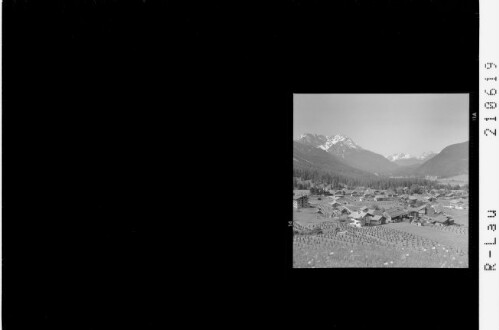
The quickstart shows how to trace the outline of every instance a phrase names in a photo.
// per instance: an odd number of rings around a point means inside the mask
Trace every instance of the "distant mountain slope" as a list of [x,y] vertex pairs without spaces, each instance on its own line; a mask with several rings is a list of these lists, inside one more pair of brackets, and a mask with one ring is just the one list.
[[404,177],[415,176],[415,171],[422,165],[420,164],[411,164],[413,165],[409,165],[401,166],[397,169],[392,172],[391,175],[394,176],[400,176]]
[[415,170],[414,174],[423,176],[424,175],[428,175],[442,177],[450,177],[461,174],[468,174],[469,158],[469,141],[461,143],[455,144],[446,147],[438,154],[424,163]]
[[352,167],[345,163],[336,156],[329,153],[319,148],[293,141],[293,167],[299,169],[303,168],[308,169],[315,169],[333,174],[341,175],[351,177],[365,176],[374,177],[372,174]]
[[358,169],[372,173],[381,174],[385,174],[390,173],[398,168],[399,166],[393,162],[390,161],[381,155],[365,149],[356,144],[352,139],[344,135],[339,134],[332,136],[327,136],[307,133],[301,135],[297,142],[319,149],[321,149],[341,159],[346,164]]
[[357,151],[350,150],[346,152],[344,158],[345,162],[353,167],[366,171],[373,173],[382,174],[387,174],[392,172],[397,169],[398,169],[398,165],[394,163],[389,161],[383,156],[379,154],[364,149]]

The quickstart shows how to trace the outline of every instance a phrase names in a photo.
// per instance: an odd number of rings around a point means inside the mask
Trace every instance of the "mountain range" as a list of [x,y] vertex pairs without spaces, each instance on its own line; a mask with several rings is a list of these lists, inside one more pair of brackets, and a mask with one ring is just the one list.
[[293,141],[293,167],[297,169],[309,169],[328,172],[349,177],[360,177],[358,176],[374,177],[373,173],[366,172],[356,168],[354,168],[345,163],[342,159],[319,148],[313,146],[300,143],[296,141]]
[[376,174],[387,174],[399,167],[396,163],[390,161],[381,155],[365,149],[356,144],[352,139],[344,135],[340,134],[332,136],[328,136],[306,133],[308,134],[302,134],[297,140],[297,142],[310,146],[324,150],[324,151],[341,159],[346,164],[358,169]]
[[445,177],[468,173],[468,142],[454,144],[446,147],[440,153],[426,152],[418,156],[414,156],[404,153],[399,153],[386,157],[363,148],[346,135],[340,134],[329,136],[307,133],[302,135],[293,143],[294,167],[305,167],[324,170],[343,175],[357,175],[408,176],[423,177],[427,175]]

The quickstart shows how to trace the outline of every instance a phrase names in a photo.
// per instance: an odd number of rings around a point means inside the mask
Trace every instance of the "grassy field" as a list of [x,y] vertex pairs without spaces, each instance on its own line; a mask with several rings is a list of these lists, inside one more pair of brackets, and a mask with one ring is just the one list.
[[328,219],[325,218],[321,215],[317,213],[318,209],[316,208],[305,208],[303,209],[298,209],[300,210],[293,209],[293,220],[302,224],[306,225],[313,224],[317,224]]
[[464,250],[467,254],[468,248],[468,235],[456,233],[456,232],[440,230],[440,228],[429,227],[423,226],[416,226],[412,224],[408,223],[392,223],[385,225],[386,227],[409,233],[435,241],[447,246],[451,246],[457,249]]
[[462,175],[460,175],[452,177],[441,179],[437,179],[437,182],[444,184],[458,185],[462,186],[469,183],[469,175],[465,174]]
[[293,254],[294,254],[293,264],[295,268],[356,268],[360,267],[373,268],[468,268],[467,258],[445,252],[443,248],[441,254],[434,254],[402,248],[398,249],[390,249],[365,245],[358,245],[320,244],[318,243],[313,245],[308,245],[301,243],[295,243]]
[[[408,267],[431,268],[468,268],[467,235],[449,232],[443,227],[419,227],[405,223],[390,224],[372,227],[354,228],[333,219],[327,219],[316,213],[316,209],[311,208],[294,211],[295,234],[293,241],[293,263],[295,268],[344,267],[389,267],[404,268]],[[310,230],[320,228],[322,232],[317,233]]]

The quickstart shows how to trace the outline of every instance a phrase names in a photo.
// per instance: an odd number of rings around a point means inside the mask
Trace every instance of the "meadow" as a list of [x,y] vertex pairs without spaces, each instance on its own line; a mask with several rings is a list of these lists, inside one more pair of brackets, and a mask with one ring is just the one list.
[[391,228],[418,236],[426,238],[430,240],[436,241],[445,245],[454,247],[454,248],[462,250],[466,252],[468,251],[468,229],[466,228],[454,226],[444,226],[440,227],[432,226],[416,226],[409,223],[405,223],[393,223],[385,225],[387,228]]
[[464,186],[462,185],[468,184],[469,180],[469,175],[467,174],[461,174],[463,175],[459,175],[447,178],[442,178],[435,180],[439,183],[444,184],[450,184],[454,186],[457,185]]
[[406,223],[399,223],[370,227],[354,228],[335,219],[326,219],[317,214],[315,208],[309,208],[294,212],[293,263],[294,268],[375,267],[387,267],[404,268],[408,267],[429,268],[464,268],[468,267],[467,233],[457,233],[445,230],[446,227],[420,227]]

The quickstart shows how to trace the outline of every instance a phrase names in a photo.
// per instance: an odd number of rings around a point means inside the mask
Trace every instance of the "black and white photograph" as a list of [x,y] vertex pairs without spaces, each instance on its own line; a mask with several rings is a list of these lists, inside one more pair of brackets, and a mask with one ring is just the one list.
[[293,94],[293,268],[350,268],[363,267],[426,268],[468,268],[469,224],[469,94]]
[[[2,82],[1,190],[2,326],[6,329],[161,329],[172,325],[175,316],[186,325],[195,321],[235,327],[240,319],[249,327],[276,322],[338,329],[464,329],[499,330],[499,287],[489,284],[498,282],[497,216],[499,196],[499,160],[491,159],[499,148],[497,116],[499,57],[485,51],[499,40],[495,33],[499,7],[490,0],[382,0],[243,2],[136,0],[87,0],[65,1],[5,0],[2,6]],[[483,314],[496,320],[486,328]]]

